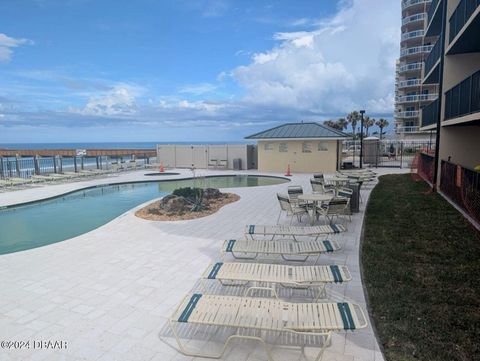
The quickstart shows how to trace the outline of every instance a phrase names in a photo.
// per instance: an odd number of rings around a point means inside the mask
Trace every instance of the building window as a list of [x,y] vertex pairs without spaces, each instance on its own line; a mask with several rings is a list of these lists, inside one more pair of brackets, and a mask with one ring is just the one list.
[[320,141],[318,145],[318,151],[328,151],[328,143],[325,141]]
[[280,143],[279,146],[279,152],[288,152],[288,143]]
[[302,152],[305,153],[311,153],[312,151],[312,144],[308,142],[304,142],[302,145]]
[[271,143],[265,143],[264,148],[265,151],[269,151],[273,150],[273,144]]

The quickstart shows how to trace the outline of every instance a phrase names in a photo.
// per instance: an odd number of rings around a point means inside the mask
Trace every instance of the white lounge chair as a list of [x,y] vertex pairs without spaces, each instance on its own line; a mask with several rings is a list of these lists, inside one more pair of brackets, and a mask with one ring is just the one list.
[[[202,294],[187,294],[168,321],[180,350],[184,354],[190,356],[214,358],[221,358],[225,352],[228,345],[233,339],[240,339],[258,341],[263,345],[269,360],[274,360],[266,341],[269,332],[287,334],[289,338],[304,337],[304,342],[300,347],[303,352],[308,341],[315,337],[321,339],[321,345],[318,345],[319,350],[314,360],[318,361],[331,340],[331,331],[351,331],[367,327],[367,321],[362,309],[357,305],[345,302],[339,303],[332,302],[324,303],[292,303],[270,298],[259,298]],[[226,328],[231,328],[235,331],[226,339],[219,353],[210,353],[187,349],[180,338],[179,325],[186,326],[204,326]],[[192,338],[195,333],[189,333],[187,337]]]
[[228,253],[237,259],[256,259],[259,255],[266,256],[280,256],[287,261],[295,261],[304,262],[311,256],[316,258],[315,263],[317,262],[321,254],[333,252],[342,249],[337,242],[330,240],[307,240],[300,242],[293,240],[277,240],[273,241],[267,240],[237,240],[231,239],[224,242],[222,249],[222,259]]
[[217,262],[208,266],[201,276],[203,285],[209,280],[215,280],[226,286],[246,286],[250,285],[257,286],[266,286],[260,288],[268,288],[275,289],[275,285],[287,288],[294,288],[312,291],[315,301],[324,294],[326,283],[340,284],[351,280],[351,274],[346,266],[332,265],[295,266],[280,264],[250,263],[230,262]]
[[325,237],[328,235],[340,233],[346,231],[346,229],[343,225],[337,224],[329,224],[331,225],[307,226],[296,226],[274,225],[247,225],[244,231],[246,238],[255,239],[259,237],[266,238],[264,237],[270,236],[271,240],[278,236],[285,238],[290,237],[296,241],[300,237],[305,237],[318,239],[320,237]]

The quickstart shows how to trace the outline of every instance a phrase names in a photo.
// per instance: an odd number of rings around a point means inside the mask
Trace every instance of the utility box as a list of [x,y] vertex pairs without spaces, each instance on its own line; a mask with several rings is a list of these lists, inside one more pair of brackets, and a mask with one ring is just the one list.
[[352,213],[357,213],[359,212],[360,202],[360,183],[349,183],[345,186],[353,191],[352,195],[350,199],[350,209]]
[[233,159],[233,169],[236,170],[241,170],[242,168],[242,162],[241,158],[237,158]]

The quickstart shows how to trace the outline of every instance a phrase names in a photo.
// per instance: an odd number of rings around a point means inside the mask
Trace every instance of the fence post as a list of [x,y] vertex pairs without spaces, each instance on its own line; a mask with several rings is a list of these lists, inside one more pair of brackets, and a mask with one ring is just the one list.
[[96,169],[100,169],[99,166],[99,156],[96,156]]
[[77,172],[77,161],[76,156],[73,157],[74,165],[74,172]]
[[53,163],[54,173],[57,173],[57,156],[53,156]]
[[5,178],[4,172],[5,170],[4,171],[4,166],[3,157],[0,156],[0,178]]
[[16,174],[17,177],[21,177],[20,160],[20,156],[17,154],[15,158]]
[[39,157],[40,156],[36,155],[34,157],[34,165],[35,175],[40,175],[40,168],[39,161]]
[[84,156],[81,156],[80,160],[81,162],[81,170],[84,170]]
[[59,155],[58,157],[59,163],[59,173],[63,173],[63,156]]
[[403,164],[403,142],[401,142],[400,145],[400,168],[402,168]]

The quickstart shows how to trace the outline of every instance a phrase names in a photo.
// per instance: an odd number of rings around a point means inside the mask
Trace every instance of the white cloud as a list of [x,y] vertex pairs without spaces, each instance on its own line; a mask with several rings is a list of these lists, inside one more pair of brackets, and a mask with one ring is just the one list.
[[179,90],[179,93],[183,93],[195,95],[201,95],[215,91],[217,88],[217,86],[213,84],[209,83],[202,83],[198,84],[195,84],[187,85],[183,87]]
[[[372,0],[356,0],[349,2],[342,2],[339,10],[333,17],[316,21],[317,27],[311,31],[279,32],[274,35],[274,39],[280,41],[275,47],[267,51],[253,55],[251,64],[240,66],[233,70],[233,76],[246,91],[245,99],[249,102],[273,106],[289,106],[300,111],[309,111],[315,113],[334,113],[345,114],[353,109],[366,107],[368,111],[380,113],[390,113],[393,109],[395,62],[399,49],[400,13],[399,2],[395,0],[384,1]],[[314,20],[300,19],[295,24],[311,24]]]
[[110,90],[99,95],[90,97],[85,107],[81,109],[75,108],[70,108],[71,112],[85,115],[108,116],[126,116],[135,114],[138,109],[135,99],[143,93],[143,89],[138,86],[134,86],[126,84],[120,84],[115,86]]
[[29,44],[34,43],[30,40],[21,38],[22,39],[17,39],[10,37],[3,33],[0,33],[0,62],[9,62],[11,59],[13,52],[12,48],[18,47],[20,45]]

